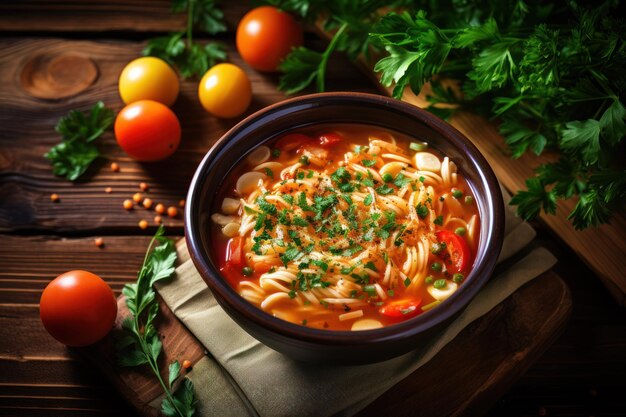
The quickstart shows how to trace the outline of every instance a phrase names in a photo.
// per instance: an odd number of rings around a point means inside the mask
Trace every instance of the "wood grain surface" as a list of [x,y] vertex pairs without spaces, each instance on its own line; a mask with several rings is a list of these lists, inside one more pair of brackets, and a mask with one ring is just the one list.
[[[99,142],[105,157],[76,185],[53,176],[42,154],[59,139],[52,129],[59,117],[74,108],[87,109],[98,99],[117,110],[122,107],[116,84],[117,76],[126,62],[138,56],[146,38],[182,28],[184,17],[169,14],[169,0],[68,0],[64,1],[24,0],[0,3],[0,100],[0,416],[119,416],[136,415],[99,370],[83,360],[77,352],[66,348],[47,335],[39,319],[38,304],[42,289],[52,278],[70,269],[82,268],[100,274],[118,294],[123,284],[134,279],[153,228],[142,232],[136,225],[141,218],[152,219],[154,213],[138,209],[127,213],[121,207],[122,200],[137,192],[140,181],[150,183],[149,197],[173,205],[184,196],[195,164],[217,137],[236,122],[216,120],[203,112],[197,102],[195,80],[181,83],[181,95],[174,108],[183,126],[182,148],[170,159],[157,165],[139,164],[125,157],[108,133]],[[626,400],[623,395],[626,369],[626,314],[597,282],[597,275],[580,262],[577,255],[536,224],[544,241],[560,260],[556,272],[564,278],[573,295],[573,315],[562,336],[524,372],[543,348],[533,340],[527,340],[530,351],[524,352],[513,330],[519,323],[512,322],[509,313],[530,308],[547,294],[558,280],[541,278],[545,289],[532,287],[510,307],[497,307],[492,325],[467,329],[492,339],[528,362],[515,363],[516,355],[503,361],[513,366],[495,367],[499,353],[488,344],[443,349],[449,362],[457,363],[467,353],[493,367],[493,374],[481,373],[475,384],[472,380],[476,366],[456,368],[450,377],[466,377],[462,384],[444,385],[443,391],[457,391],[468,382],[476,391],[470,404],[459,404],[471,416],[491,407],[487,416],[521,416],[624,415]],[[35,94],[43,88],[39,82],[47,73],[46,66],[31,63],[76,56],[94,61],[98,75],[67,98],[43,98]],[[329,89],[376,92],[379,88],[343,58],[332,59],[329,74]],[[251,111],[284,98],[276,89],[277,76],[257,73],[242,65],[253,81],[255,98]],[[430,379],[411,390],[409,386],[396,388],[410,391],[406,400],[391,395],[385,402],[398,400],[418,413],[422,391],[438,396],[431,386],[442,382]],[[250,4],[238,1],[221,1],[231,30]],[[232,62],[242,64],[233,50],[233,32],[218,36],[228,45]],[[181,235],[181,218],[165,220],[170,234]],[[122,171],[115,174],[107,167],[112,160],[120,163]],[[92,243],[96,236],[104,236],[105,248],[99,249]],[[52,205],[49,194],[58,193],[62,200]],[[367,412],[376,414],[383,404],[376,403]],[[437,410],[449,409],[444,395]],[[521,374],[520,379],[503,395],[503,391]],[[113,193],[105,194],[104,187],[113,187]],[[537,328],[549,329],[550,322]]]
[[[52,39],[25,39],[21,40],[0,41],[0,108],[0,126],[4,127],[0,139],[0,169],[2,177],[0,184],[0,232],[110,233],[136,231],[139,220],[146,219],[152,224],[155,212],[138,209],[127,212],[122,209],[122,202],[139,191],[138,184],[143,181],[151,186],[147,194],[153,201],[175,206],[185,197],[189,183],[198,163],[214,142],[240,119],[220,120],[207,114],[197,101],[197,81],[190,79],[182,83],[180,96],[173,107],[182,125],[182,142],[174,156],[158,164],[140,163],[126,156],[116,143],[112,133],[107,133],[98,141],[102,156],[87,172],[85,176],[75,183],[60,180],[52,175],[49,162],[42,155],[60,140],[53,128],[59,118],[74,108],[87,109],[100,99],[117,111],[123,107],[117,91],[117,79],[125,64],[139,55],[144,43],[111,41],[101,42]],[[77,56],[88,56],[98,68],[98,79],[81,94],[62,100],[43,100],[25,92],[18,81],[26,63],[36,56],[62,56],[68,51]],[[245,68],[254,86],[254,99],[246,115],[285,98],[276,88],[277,77],[248,70],[231,48],[229,55],[232,62]],[[376,87],[367,82],[367,78],[341,59],[331,61],[330,75],[332,80],[329,87],[376,93]],[[181,216],[174,219],[165,218],[165,224],[180,232],[182,225]],[[53,185],[60,198],[58,204],[50,201],[50,189]],[[121,172],[112,172],[109,166],[113,160],[121,166]],[[110,195],[103,191],[108,187],[112,188]],[[152,227],[144,233],[154,233]]]

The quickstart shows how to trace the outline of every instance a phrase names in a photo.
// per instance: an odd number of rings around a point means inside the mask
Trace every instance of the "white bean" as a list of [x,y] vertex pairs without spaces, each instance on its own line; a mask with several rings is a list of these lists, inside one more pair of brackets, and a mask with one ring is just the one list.
[[260,146],[249,154],[246,159],[252,165],[258,165],[267,161],[270,157],[270,149],[266,146]]
[[239,233],[240,225],[237,223],[232,222],[234,223],[228,223],[222,230],[223,234],[228,237],[234,237],[238,235]]
[[233,214],[237,212],[239,208],[240,204],[240,201],[236,199],[230,198],[229,199],[228,197],[223,200],[221,209],[223,213],[228,214]]
[[441,169],[441,162],[438,157],[428,152],[417,152],[414,158],[416,167],[420,170],[424,170],[434,172],[439,172]]
[[242,195],[249,193],[255,190],[258,186],[260,180],[264,180],[266,176],[259,172],[247,172],[242,175],[237,181],[236,185],[236,189],[239,194]]
[[393,176],[393,177],[397,176],[398,173],[408,165],[406,163],[398,162],[391,162],[382,166],[379,171],[380,175],[383,176],[387,173]]
[[354,331],[367,330],[381,328],[383,327],[382,323],[377,320],[371,319],[362,319],[353,323],[351,330]]
[[224,226],[225,226],[230,223],[234,223],[239,219],[235,216],[223,215],[219,213],[214,213],[211,217],[212,221],[219,225]]

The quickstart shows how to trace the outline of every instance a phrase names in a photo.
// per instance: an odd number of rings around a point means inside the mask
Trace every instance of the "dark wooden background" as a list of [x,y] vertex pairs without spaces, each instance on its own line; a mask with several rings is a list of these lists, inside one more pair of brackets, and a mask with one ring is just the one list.
[[[145,165],[132,161],[118,148],[111,134],[106,134],[100,142],[104,158],[75,185],[53,176],[48,162],[41,155],[59,140],[53,129],[56,120],[72,108],[86,109],[99,99],[118,110],[123,106],[118,96],[116,79],[125,63],[138,56],[146,39],[183,27],[184,17],[170,14],[168,0],[99,2],[74,0],[51,2],[32,0],[0,3],[0,234],[0,415],[43,416],[95,416],[132,415],[132,411],[101,375],[75,354],[48,336],[39,320],[38,304],[41,291],[52,278],[69,269],[82,268],[104,276],[117,294],[125,282],[133,280],[154,226],[143,232],[136,224],[143,217],[151,223],[155,213],[141,209],[125,212],[120,203],[137,191],[141,181],[150,184],[149,198],[173,206],[184,197],[194,168],[213,142],[236,121],[222,121],[205,114],[196,99],[196,81],[190,80],[181,84],[181,95],[173,108],[183,125],[183,143],[174,157],[156,165]],[[596,278],[558,238],[536,224],[540,239],[560,260],[555,271],[565,279],[573,295],[573,313],[564,333],[492,407],[488,416],[548,415],[559,416],[626,416],[626,315]],[[29,94],[45,88],[46,59],[69,53],[91,57],[98,67],[97,79],[79,94],[66,98],[38,99]],[[377,86],[343,58],[331,60],[328,89],[377,92]],[[250,113],[285,97],[276,90],[277,77],[247,70],[255,89]],[[250,6],[245,2],[223,2],[231,29]],[[233,31],[217,37],[229,47],[229,58],[233,63],[243,65],[233,50]],[[181,217],[165,220],[170,235],[182,235]],[[105,247],[99,250],[93,243],[93,237],[104,237]],[[111,161],[118,162],[123,170],[116,174],[108,168]],[[323,43],[309,32],[307,42],[313,46]],[[50,202],[50,193],[60,194],[59,203]],[[103,191],[108,186],[114,190],[109,195]],[[69,83],[81,84],[80,76]]]

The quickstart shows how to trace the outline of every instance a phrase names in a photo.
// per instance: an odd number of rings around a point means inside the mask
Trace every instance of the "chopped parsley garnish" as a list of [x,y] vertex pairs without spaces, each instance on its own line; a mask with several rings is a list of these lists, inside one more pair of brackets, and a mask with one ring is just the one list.
[[258,214],[259,212],[246,205],[244,205],[244,212],[248,214]]
[[411,183],[412,180],[401,173],[399,173],[396,177],[394,181],[394,183],[397,187],[401,188],[410,183]]
[[309,224],[309,222],[303,218],[299,216],[294,216],[293,220],[293,224],[297,226],[303,227],[307,227]]
[[299,160],[300,163],[305,166],[310,164],[309,158],[305,155],[302,155]]
[[293,200],[294,202],[293,196],[292,196],[288,194],[282,194],[281,197],[284,201],[292,205],[293,205]]
[[323,270],[325,272],[327,272],[328,268],[328,264],[325,262],[321,260],[312,260],[311,263],[316,266]]
[[441,226],[443,225],[443,217],[444,216],[440,215],[436,217],[436,219],[432,222],[435,224]]
[[350,275],[353,278],[357,284],[364,285],[369,284],[369,275],[366,273],[365,273],[361,275],[354,273]]
[[288,213],[287,209],[284,209],[284,208],[279,212],[278,217],[278,219],[277,220],[279,224],[281,224],[289,226],[291,223],[287,215]]
[[386,185],[383,185],[378,187],[377,186],[376,190],[379,194],[384,195],[392,194],[394,191],[394,189]]
[[368,194],[364,199],[363,201],[364,205],[368,206],[372,204],[373,200],[373,196],[370,194]]
[[338,255],[346,257],[351,257],[363,250],[363,247],[359,245],[355,245],[348,248],[341,248],[329,247],[329,251],[334,255]]
[[363,285],[363,289],[370,297],[374,297],[378,295],[377,294],[376,287],[373,285],[365,285],[364,287]]
[[278,158],[280,156],[281,152],[279,149],[272,149],[272,153],[271,151],[273,157]]
[[418,203],[418,205],[416,207],[416,211],[419,218],[422,219],[426,218],[429,212],[428,208],[424,205],[420,203]]
[[361,162],[362,165],[366,167],[372,167],[376,164],[376,160],[373,160],[363,159]]
[[339,183],[351,180],[351,174],[349,173],[345,167],[339,167],[335,172],[331,174],[331,178],[334,182]]
[[298,195],[298,199],[297,204],[303,211],[313,211],[312,207],[308,205],[307,199],[306,197],[306,193],[302,192]]
[[264,197],[262,196],[257,198],[256,202],[259,207],[264,213],[268,214],[273,215],[277,213],[277,209],[276,206],[266,201]]
[[297,276],[298,282],[297,288],[301,291],[307,291],[314,288],[325,288],[330,286],[330,282],[322,281],[322,275],[318,273],[314,274],[306,274],[302,272],[298,272]]
[[371,270],[375,272],[378,272],[378,270],[373,262],[369,261],[363,267]]
[[286,251],[282,254],[280,256],[281,260],[285,266],[287,266],[289,262],[296,260],[302,256],[303,256],[303,254],[297,247],[290,245]]
[[404,282],[403,282],[405,286],[406,287],[407,287],[411,284],[411,280],[407,277],[408,278],[405,278]]
[[267,176],[271,178],[272,180],[274,177],[274,175],[271,169],[267,168],[264,168],[264,170]]

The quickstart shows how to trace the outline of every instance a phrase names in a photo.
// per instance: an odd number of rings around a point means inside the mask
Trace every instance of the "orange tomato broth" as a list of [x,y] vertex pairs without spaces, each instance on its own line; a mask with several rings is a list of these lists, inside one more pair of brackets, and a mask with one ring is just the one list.
[[[318,171],[327,170],[330,174],[339,168],[345,152],[353,152],[356,146],[367,146],[369,136],[377,136],[386,141],[393,135],[397,146],[401,147],[411,160],[416,151],[409,150],[409,143],[419,141],[404,135],[372,126],[347,124],[337,124],[329,125],[321,124],[315,126],[296,130],[282,136],[266,145],[271,149],[281,149],[279,157],[272,155],[269,160],[289,164],[301,154],[302,146],[298,141],[292,142],[283,138],[294,133],[307,135],[317,147],[321,136],[328,134],[332,143],[325,145],[325,149],[329,150],[329,163]],[[348,308],[335,305],[319,305],[320,309],[329,310],[327,314],[315,319],[306,313],[294,312],[298,318],[295,322],[309,327],[333,330],[350,330],[354,321],[364,319],[374,319],[387,326],[406,320],[422,313],[422,308],[436,301],[426,289],[427,285],[422,283],[417,293],[408,294],[406,286],[401,284],[393,288],[393,295],[383,302],[379,299],[373,300],[363,307],[357,308],[363,310],[363,317],[343,321],[339,320],[339,315],[349,311]],[[211,232],[214,255],[222,274],[230,285],[237,291],[239,283],[243,281],[252,281],[258,285],[260,276],[272,267],[266,264],[253,265],[248,262],[245,251],[241,247],[241,237],[228,238],[221,232],[221,226],[211,222]],[[463,205],[463,214],[462,218],[466,221],[476,214],[475,232],[473,241],[469,242],[463,236],[454,235],[455,227],[436,226],[436,231],[455,236],[463,241],[469,249],[469,256],[465,257],[462,273],[466,278],[472,268],[479,238],[479,226],[480,218],[477,206],[475,202]],[[235,184],[240,175],[253,168],[244,160],[229,173],[223,189],[219,194],[212,213],[219,213],[223,197],[240,198],[235,189]],[[435,281],[442,279],[452,282],[453,275],[451,271],[443,272],[435,272],[429,267],[435,262],[443,263],[448,268],[454,269],[454,248],[437,255],[429,252],[428,265],[428,274]],[[463,193],[463,197],[468,196],[472,197],[473,191],[459,170],[457,174],[457,182],[454,187]],[[399,316],[381,314],[381,309],[386,306],[389,311],[393,302],[403,304],[394,310],[401,311]],[[291,300],[280,300],[274,307],[289,309]],[[244,276],[241,271],[245,265],[254,271],[251,276]],[[450,188],[444,189],[435,187],[435,194],[450,193]],[[434,154],[443,160],[443,155],[429,146],[427,151]],[[380,259],[376,262],[379,271],[384,272],[384,261]],[[277,174],[267,187],[282,180]],[[406,308],[409,300],[416,308]],[[304,167],[305,173],[309,169],[317,170],[316,167]],[[333,134],[338,135],[339,141],[333,142],[337,138]],[[239,215],[243,212],[240,206]],[[398,264],[403,265],[401,259]],[[332,273],[332,264],[329,269]]]

